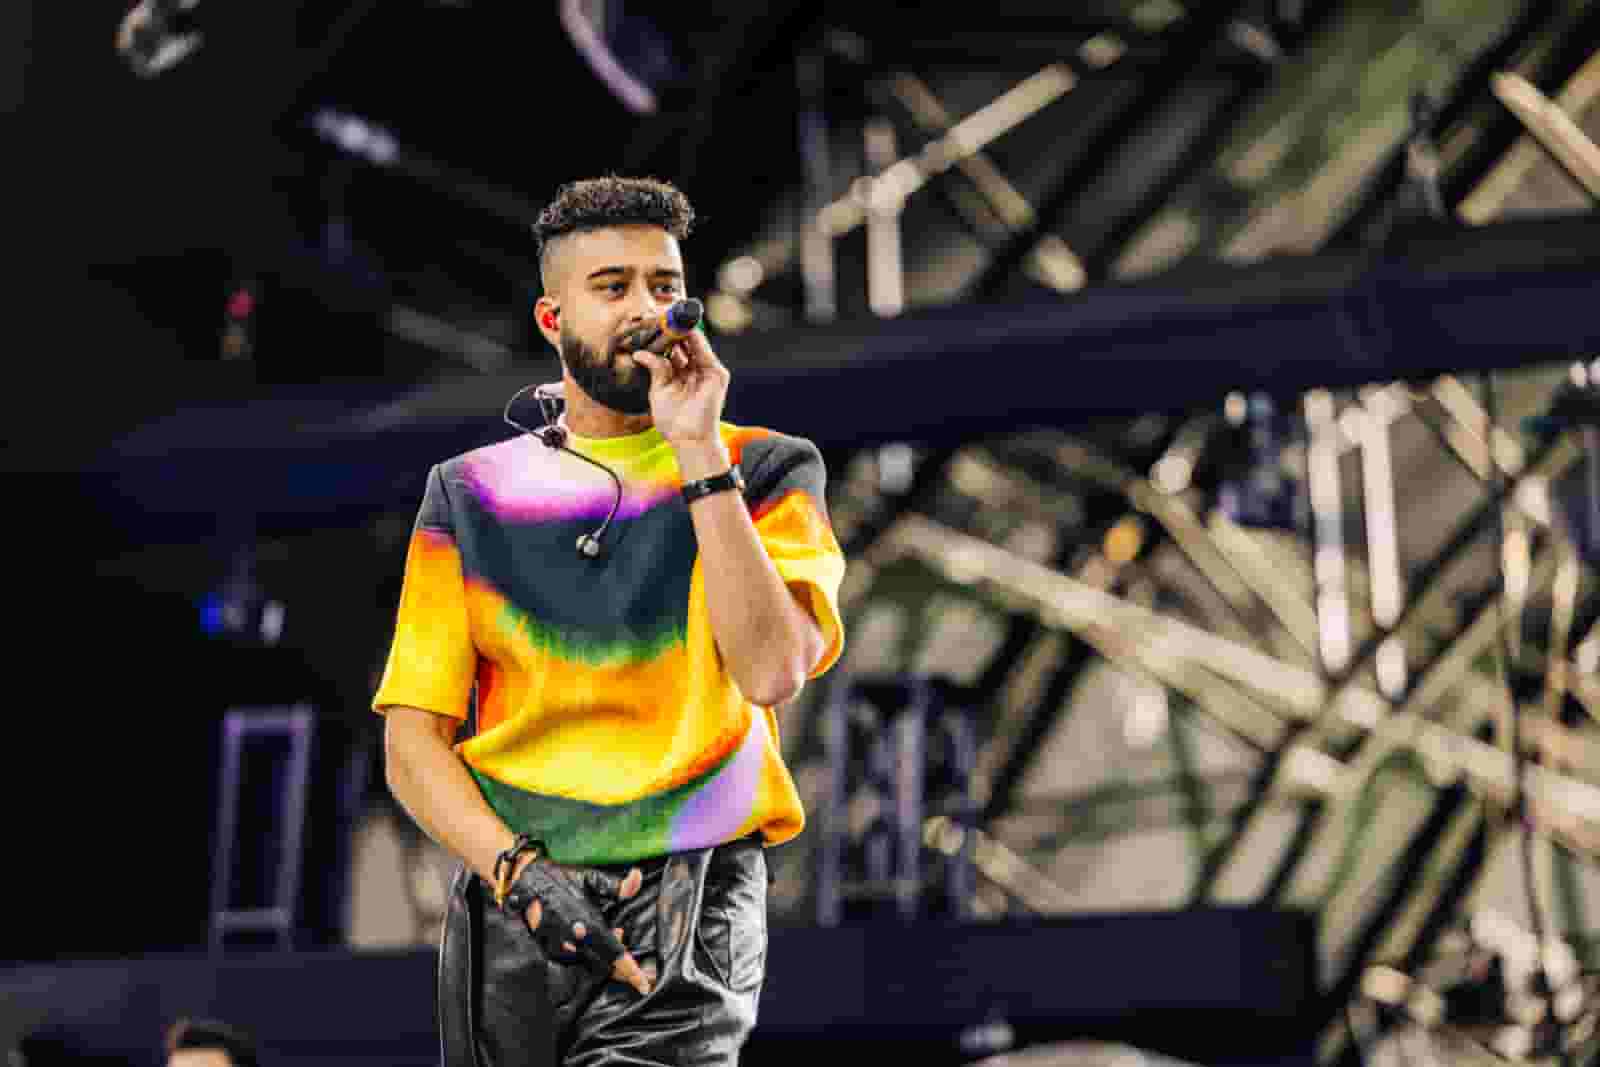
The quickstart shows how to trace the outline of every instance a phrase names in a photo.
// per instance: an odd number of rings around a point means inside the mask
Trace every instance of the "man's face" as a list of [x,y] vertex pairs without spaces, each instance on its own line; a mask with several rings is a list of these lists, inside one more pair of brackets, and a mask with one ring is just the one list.
[[565,237],[555,251],[555,296],[559,311],[559,350],[570,375],[584,393],[605,406],[626,414],[641,415],[649,412],[650,375],[617,342],[640,323],[656,319],[664,308],[685,296],[683,266],[678,241],[661,228],[648,225],[626,225],[574,233]]
[[232,1061],[225,1050],[211,1048],[209,1049],[179,1049],[172,1052],[167,1061],[167,1067],[232,1067]]

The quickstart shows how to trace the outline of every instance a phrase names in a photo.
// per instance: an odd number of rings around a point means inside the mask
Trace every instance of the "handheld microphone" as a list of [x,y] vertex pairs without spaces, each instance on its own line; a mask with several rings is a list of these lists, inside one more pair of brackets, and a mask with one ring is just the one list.
[[659,355],[697,328],[704,316],[704,305],[699,299],[687,298],[670,305],[653,321],[644,324],[628,334],[620,341],[621,351],[630,352],[645,350]]

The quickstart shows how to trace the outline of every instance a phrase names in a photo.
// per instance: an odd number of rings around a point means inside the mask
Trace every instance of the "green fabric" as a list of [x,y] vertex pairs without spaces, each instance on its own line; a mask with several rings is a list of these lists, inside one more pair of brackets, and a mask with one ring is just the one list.
[[556,862],[594,864],[621,863],[642,855],[656,855],[667,851],[673,817],[705,781],[715,777],[733,758],[736,752],[728,755],[704,774],[673,789],[621,805],[611,806],[529,792],[499,781],[474,768],[468,767],[489,805],[513,832],[526,833],[542,843]]

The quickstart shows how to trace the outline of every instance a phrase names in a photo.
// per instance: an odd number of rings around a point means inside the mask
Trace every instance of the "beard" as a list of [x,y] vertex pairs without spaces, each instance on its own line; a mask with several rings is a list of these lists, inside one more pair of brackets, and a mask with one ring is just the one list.
[[647,369],[634,363],[631,358],[620,358],[609,353],[600,353],[562,325],[560,355],[563,363],[573,379],[586,395],[607,408],[627,415],[643,415],[650,413],[649,396],[651,377]]

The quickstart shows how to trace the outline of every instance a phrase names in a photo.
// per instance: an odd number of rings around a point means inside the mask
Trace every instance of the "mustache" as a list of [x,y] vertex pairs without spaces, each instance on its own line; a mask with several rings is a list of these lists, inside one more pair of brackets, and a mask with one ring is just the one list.
[[632,325],[615,336],[609,342],[607,350],[610,355],[621,355],[629,353],[637,349],[641,333],[648,327],[648,323]]

